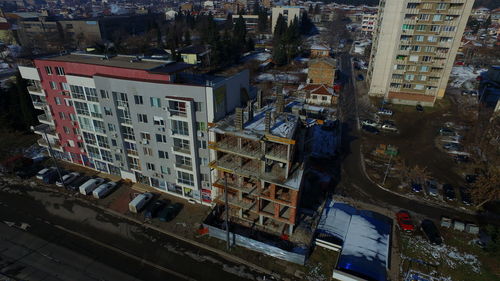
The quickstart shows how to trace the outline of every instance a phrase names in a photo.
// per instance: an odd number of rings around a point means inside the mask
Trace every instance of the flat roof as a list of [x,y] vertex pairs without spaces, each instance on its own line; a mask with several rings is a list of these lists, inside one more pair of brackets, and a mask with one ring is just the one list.
[[[109,56],[106,60],[103,55],[84,54],[76,53],[69,54],[59,55],[53,57],[43,58],[40,60],[70,62],[106,66],[124,68],[130,69],[145,70],[153,70],[157,68],[164,67],[168,65],[175,65],[175,63],[171,61],[148,59],[141,59],[137,60],[135,56],[125,56],[123,55]],[[165,72],[165,69],[159,69],[159,72]],[[174,69],[178,70],[176,66]]]

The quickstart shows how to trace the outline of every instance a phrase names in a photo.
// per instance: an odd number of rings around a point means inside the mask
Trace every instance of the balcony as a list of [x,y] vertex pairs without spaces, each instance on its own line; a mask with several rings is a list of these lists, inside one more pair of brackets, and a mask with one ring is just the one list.
[[[244,210],[249,210],[257,213],[257,209],[255,207],[257,204],[257,200],[245,197],[244,197],[240,200],[234,195],[228,195],[228,203],[233,206],[235,206]],[[225,198],[224,194],[221,195],[215,198],[215,202],[216,201],[222,204],[225,204]]]
[[[227,184],[228,188],[229,188],[243,192],[249,194],[255,193],[258,191],[257,180],[244,181],[241,185],[236,181],[228,179]],[[223,190],[225,187],[225,179],[223,178],[218,178],[214,184],[213,182],[213,186],[219,188]]]
[[268,142],[267,144],[266,142],[266,157],[272,159],[274,159],[280,161],[287,161],[288,159],[288,148],[286,145],[272,144]]
[[186,111],[181,111],[170,108],[167,108],[170,115],[170,117],[178,117],[187,118],[187,115]]
[[175,152],[188,155],[191,155],[190,148],[176,146],[172,146],[172,150]]
[[188,170],[186,171],[191,171],[193,170],[192,165],[188,165],[179,163],[176,163],[174,164],[177,169]]
[[[62,152],[63,150],[61,145],[60,142],[56,141],[58,142],[51,142],[50,145],[50,149],[51,147],[53,151],[54,150]],[[42,139],[38,139],[37,142],[40,146],[45,147],[49,149],[49,145],[47,141],[43,138]]]
[[33,132],[40,135],[44,136],[46,134],[53,137],[54,138],[58,138],[58,136],[54,128],[46,124],[42,124],[35,126]]
[[[211,149],[218,150],[226,152],[233,154],[237,154],[241,156],[256,159],[260,159],[262,156],[261,146],[258,141],[254,141],[243,139],[238,139],[237,137],[227,136],[216,142],[209,143],[209,148]],[[239,140],[242,144],[240,146]]]
[[42,115],[38,115],[38,121],[41,123],[50,125],[54,125],[54,122],[52,118],[46,114],[40,114]]
[[41,87],[37,87],[37,86],[32,85],[27,87],[29,93],[34,95],[43,96],[45,97],[45,93],[43,89]]
[[47,103],[45,101],[41,100],[36,100],[38,101],[33,101],[32,103],[35,109],[44,110],[47,105]]

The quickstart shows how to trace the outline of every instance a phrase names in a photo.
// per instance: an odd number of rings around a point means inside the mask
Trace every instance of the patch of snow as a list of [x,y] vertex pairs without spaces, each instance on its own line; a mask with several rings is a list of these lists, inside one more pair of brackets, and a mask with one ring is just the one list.
[[244,61],[257,60],[255,61],[263,62],[271,58],[271,54],[266,52],[261,52],[257,53],[251,54],[247,56],[242,59]]
[[475,79],[479,76],[481,72],[486,71],[488,70],[486,69],[476,69],[470,66],[454,66],[451,72],[450,77],[452,81],[450,84],[451,87],[457,88],[461,88],[464,84],[465,83]]
[[263,73],[256,77],[256,81],[259,82],[273,81],[276,82],[298,82],[299,80],[300,79],[296,76],[291,74],[279,73],[274,74],[268,73]]

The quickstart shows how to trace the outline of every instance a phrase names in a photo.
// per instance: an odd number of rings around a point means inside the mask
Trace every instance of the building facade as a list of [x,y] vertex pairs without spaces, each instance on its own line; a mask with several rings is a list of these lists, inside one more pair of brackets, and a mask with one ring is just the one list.
[[274,33],[274,32],[278,17],[281,15],[283,16],[287,25],[291,24],[296,17],[299,22],[300,22],[302,14],[304,10],[304,7],[300,6],[278,6],[272,8],[272,27],[271,32]]
[[362,19],[362,24],[361,28],[363,32],[368,33],[372,33],[374,30],[376,26],[377,22],[377,13],[364,13]]
[[44,136],[39,144],[46,147],[50,141],[55,156],[66,161],[149,185],[165,192],[207,203],[211,201],[211,181],[210,177],[207,127],[209,123],[217,121],[240,105],[241,98],[248,99],[249,91],[249,75],[247,71],[228,77],[200,77],[186,72],[188,65],[164,61],[141,59],[129,56],[108,57],[75,53],[34,60],[34,67],[20,66],[21,75],[30,81],[29,92],[36,107],[44,111],[38,121],[48,126],[42,129],[38,127],[34,130]]
[[446,0],[442,1],[424,0],[420,1],[404,0],[387,0],[380,3],[376,30],[373,41],[367,80],[370,84],[369,95],[382,97],[394,103],[407,104],[421,104],[427,106],[433,106],[436,100],[443,98],[454,61],[474,0]]

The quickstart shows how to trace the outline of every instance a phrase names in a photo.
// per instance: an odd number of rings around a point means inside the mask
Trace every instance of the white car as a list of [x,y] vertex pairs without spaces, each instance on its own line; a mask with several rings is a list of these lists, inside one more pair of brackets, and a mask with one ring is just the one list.
[[56,186],[61,187],[62,187],[65,185],[69,184],[75,180],[76,178],[80,176],[80,174],[76,172],[72,172],[72,173],[62,176],[62,183],[60,180],[56,181]]
[[114,190],[117,185],[117,183],[115,182],[110,182],[102,184],[95,189],[93,190],[92,194],[94,198],[99,199],[104,197]]
[[36,176],[37,179],[42,180],[45,174],[47,174],[53,170],[55,170],[55,167],[48,167],[50,168],[45,168],[39,171]]
[[366,126],[379,127],[379,124],[375,121],[368,119],[366,119],[362,121],[361,124]]
[[393,111],[388,109],[381,108],[377,113],[377,114],[382,115],[392,116],[393,115]]
[[382,129],[388,131],[396,132],[398,131],[397,127],[393,126],[395,125],[387,124],[383,124],[381,128]]

